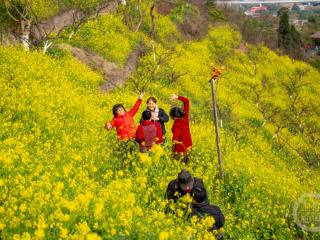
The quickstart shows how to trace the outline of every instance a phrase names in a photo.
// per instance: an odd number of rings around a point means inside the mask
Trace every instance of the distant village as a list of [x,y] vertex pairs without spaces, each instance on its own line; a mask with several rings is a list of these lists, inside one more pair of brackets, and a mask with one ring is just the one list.
[[[239,6],[240,10],[242,10],[246,16],[251,17],[271,16],[276,17],[278,11],[281,7],[285,7],[289,9],[290,13],[290,24],[294,25],[297,29],[302,30],[305,24],[307,24],[309,20],[308,17],[313,14],[320,16],[320,1],[318,2],[314,2],[292,3],[270,3],[264,2],[260,4],[256,4],[248,5],[240,4]],[[306,55],[320,55],[320,30],[309,35],[310,39],[312,39],[312,46],[304,46],[305,54]],[[309,57],[311,56],[304,56]]]
[[[248,9],[243,13],[248,16],[258,16],[264,14],[271,14],[275,16],[277,15],[277,11],[276,10],[281,7],[285,7],[289,9],[291,11],[297,11],[297,12],[301,11],[305,11],[314,12],[320,14],[320,0],[319,2],[291,3],[269,3],[265,2],[254,6],[248,5],[244,5],[240,4],[240,8],[244,9]],[[304,21],[300,19],[295,19],[295,25],[299,26],[299,25],[303,24]],[[274,6],[278,6],[278,8],[276,7]]]

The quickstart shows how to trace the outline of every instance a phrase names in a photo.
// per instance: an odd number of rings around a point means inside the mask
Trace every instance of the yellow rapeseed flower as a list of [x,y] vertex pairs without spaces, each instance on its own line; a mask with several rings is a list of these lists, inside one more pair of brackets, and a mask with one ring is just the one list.
[[101,240],[102,238],[96,233],[89,233],[87,234],[85,239],[88,240]]
[[159,235],[159,240],[165,240],[169,239],[170,234],[168,234],[170,233],[166,231],[162,231]]

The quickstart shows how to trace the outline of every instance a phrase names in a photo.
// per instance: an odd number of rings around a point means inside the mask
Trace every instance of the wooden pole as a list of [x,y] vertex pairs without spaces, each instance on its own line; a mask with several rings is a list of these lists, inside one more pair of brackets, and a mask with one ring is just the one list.
[[218,161],[219,165],[220,175],[221,179],[224,179],[224,172],[222,162],[221,150],[220,145],[219,136],[218,119],[216,101],[215,83],[215,79],[213,78],[211,78],[210,82],[211,86],[212,100],[213,111],[215,128],[216,138],[216,142],[218,157]]

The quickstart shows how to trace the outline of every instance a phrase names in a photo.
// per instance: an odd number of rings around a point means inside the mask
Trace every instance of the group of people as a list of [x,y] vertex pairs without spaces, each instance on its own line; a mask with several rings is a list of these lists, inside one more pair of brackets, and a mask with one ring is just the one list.
[[[142,114],[139,126],[136,128],[133,118],[141,106],[142,100],[144,93],[141,93],[138,99],[130,111],[126,111],[122,104],[115,104],[112,109],[113,113],[113,119],[109,122],[105,122],[105,128],[109,131],[115,127],[117,132],[118,139],[121,141],[136,141],[139,145],[140,152],[148,152],[154,144],[164,144],[166,135],[165,123],[169,121],[169,117],[163,109],[158,107],[156,97],[149,97],[147,100],[147,107]],[[208,215],[214,218],[215,222],[210,231],[217,230],[223,227],[225,219],[219,207],[210,204],[208,199],[207,192],[201,179],[194,177],[187,171],[183,169],[178,175],[178,178],[171,181],[168,185],[166,193],[166,198],[175,202],[181,197],[189,193],[193,197],[193,202],[191,206],[192,211],[189,217],[195,216],[202,217]],[[192,146],[192,140],[189,125],[189,117],[190,103],[189,99],[183,96],[172,95],[170,99],[183,101],[183,107],[171,107],[169,115],[174,121],[172,128],[172,149],[174,158],[180,160],[187,164],[189,160],[189,156]]]
[[[135,140],[139,145],[140,152],[146,152],[150,150],[154,144],[163,144],[165,141],[165,123],[169,121],[169,118],[165,111],[157,106],[157,101],[155,97],[149,97],[147,100],[147,108],[143,111],[140,122],[140,125],[136,128],[133,118],[141,106],[142,100],[144,93],[142,93],[130,111],[126,111],[122,104],[115,104],[112,109],[113,113],[113,119],[109,122],[105,122],[105,127],[108,131],[115,127],[116,129],[119,140],[126,141]],[[172,129],[173,136],[172,137],[174,158],[183,160],[187,164],[190,157],[188,157],[192,146],[192,142],[189,125],[189,115],[190,103],[188,98],[182,96],[172,95],[171,100],[179,100],[183,102],[183,107],[172,107],[170,110],[170,116],[174,121]]]

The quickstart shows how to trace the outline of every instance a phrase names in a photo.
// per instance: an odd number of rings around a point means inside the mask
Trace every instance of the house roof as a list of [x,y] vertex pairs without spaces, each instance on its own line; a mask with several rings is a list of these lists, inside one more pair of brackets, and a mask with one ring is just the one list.
[[315,39],[320,39],[320,31],[315,33],[311,35],[310,34],[310,38]]
[[257,7],[251,7],[250,12],[263,11],[267,11],[267,7],[265,6],[259,6]]

